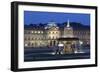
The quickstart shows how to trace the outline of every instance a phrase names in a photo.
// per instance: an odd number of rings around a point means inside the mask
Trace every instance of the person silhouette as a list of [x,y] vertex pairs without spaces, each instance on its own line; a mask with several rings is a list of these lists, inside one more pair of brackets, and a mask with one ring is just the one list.
[[61,43],[59,43],[57,49],[56,50],[56,54],[62,54],[63,48],[64,45]]

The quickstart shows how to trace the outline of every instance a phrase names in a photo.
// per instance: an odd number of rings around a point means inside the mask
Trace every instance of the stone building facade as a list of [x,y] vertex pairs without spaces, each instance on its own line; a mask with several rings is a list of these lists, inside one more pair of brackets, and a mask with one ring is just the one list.
[[60,43],[62,42],[58,41],[59,38],[79,38],[79,41],[81,41],[81,43],[87,45],[87,44],[90,45],[90,29],[84,29],[86,28],[80,29],[78,29],[74,30],[73,27],[72,28],[68,19],[68,23],[67,21],[66,25],[63,29],[59,28],[55,22],[49,22],[47,25],[47,26],[39,28],[33,28],[35,27],[31,28],[27,28],[29,29],[25,28],[24,31],[24,47],[37,47],[52,46],[56,46]]

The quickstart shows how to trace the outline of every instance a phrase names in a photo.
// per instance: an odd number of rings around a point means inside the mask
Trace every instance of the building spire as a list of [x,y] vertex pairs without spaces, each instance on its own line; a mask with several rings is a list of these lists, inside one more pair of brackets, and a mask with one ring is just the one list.
[[67,27],[70,27],[70,23],[68,18],[67,25]]

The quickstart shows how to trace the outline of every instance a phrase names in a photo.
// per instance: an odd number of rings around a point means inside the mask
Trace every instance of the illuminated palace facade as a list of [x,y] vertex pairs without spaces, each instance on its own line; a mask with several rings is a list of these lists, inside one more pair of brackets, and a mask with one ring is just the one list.
[[[81,41],[81,44],[88,45],[90,45],[90,29],[84,29],[86,28],[78,29],[73,29],[73,28],[70,24],[69,19],[68,22],[67,22],[65,27],[61,28],[58,26],[57,25],[55,22],[50,22],[44,27],[37,28],[33,27],[29,28],[24,28],[24,47],[39,47],[52,46],[56,46],[60,43],[64,44],[64,42],[66,42],[68,39],[69,38],[70,39],[71,38],[75,39],[73,38],[78,38],[78,42]],[[61,38],[65,39],[63,38],[68,38],[66,39],[65,40],[65,41],[61,41],[57,39]],[[70,40],[74,42],[71,42],[71,44],[75,42],[75,44],[77,40]]]

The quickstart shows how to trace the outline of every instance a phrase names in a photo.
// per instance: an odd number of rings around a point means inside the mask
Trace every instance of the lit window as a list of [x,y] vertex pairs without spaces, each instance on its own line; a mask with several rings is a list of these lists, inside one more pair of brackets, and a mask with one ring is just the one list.
[[40,32],[43,33],[43,31]]
[[28,46],[28,44],[25,44],[25,46]]
[[37,33],[37,31],[34,32]]
[[37,32],[40,33],[40,31]]
[[33,33],[33,31],[30,32]]
[[49,33],[52,34],[52,32]]

